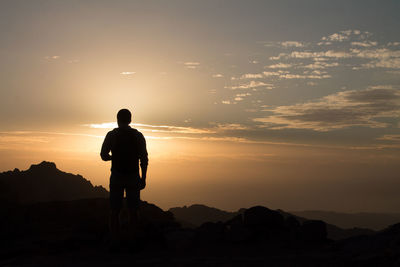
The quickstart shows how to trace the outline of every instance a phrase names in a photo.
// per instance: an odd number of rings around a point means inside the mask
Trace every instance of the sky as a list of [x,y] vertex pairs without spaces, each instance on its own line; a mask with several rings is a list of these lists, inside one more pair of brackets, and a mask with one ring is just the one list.
[[173,1],[0,1],[0,170],[25,169],[44,160],[55,162],[59,169],[84,176],[95,185],[102,185],[108,189],[110,163],[101,161],[99,154],[101,145],[107,132],[116,127],[116,114],[120,108],[129,108],[133,114],[132,126],[143,133],[147,141],[149,156],[148,186],[142,193],[142,199],[164,208],[200,203],[227,210],[233,210],[258,205],[287,210],[326,210],[350,212],[400,212],[400,41],[400,1],[328,1],[324,0],[284,1]]

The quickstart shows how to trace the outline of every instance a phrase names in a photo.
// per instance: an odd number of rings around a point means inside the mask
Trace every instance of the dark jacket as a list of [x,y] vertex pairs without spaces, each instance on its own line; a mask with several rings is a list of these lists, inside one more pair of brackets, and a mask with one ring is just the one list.
[[111,167],[111,171],[115,171],[119,173],[130,174],[135,174],[139,175],[139,160],[142,167],[148,165],[148,157],[145,138],[139,131],[128,126],[113,129],[112,131],[108,132],[103,143],[100,154],[102,159],[106,161],[111,159],[112,162]]

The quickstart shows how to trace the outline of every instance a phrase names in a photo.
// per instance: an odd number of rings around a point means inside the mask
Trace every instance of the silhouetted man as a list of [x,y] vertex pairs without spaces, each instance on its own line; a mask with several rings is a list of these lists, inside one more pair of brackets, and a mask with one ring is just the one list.
[[[117,114],[118,127],[107,133],[101,149],[101,156],[102,160],[107,161],[111,160],[110,193],[111,219],[110,217],[110,230],[112,238],[114,239],[119,237],[119,214],[122,206],[124,191],[125,189],[129,213],[130,226],[135,228],[137,220],[137,212],[140,202],[140,190],[144,189],[146,185],[146,177],[148,161],[145,138],[139,131],[130,127],[131,119],[131,114],[129,110],[125,109],[121,109]],[[142,175],[140,178],[139,169],[139,160]]]

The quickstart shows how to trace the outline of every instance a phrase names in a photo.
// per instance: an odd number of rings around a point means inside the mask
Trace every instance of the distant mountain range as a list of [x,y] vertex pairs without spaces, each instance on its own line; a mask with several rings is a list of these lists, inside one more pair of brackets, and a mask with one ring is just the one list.
[[351,228],[355,227],[366,228],[376,230],[381,230],[385,228],[390,225],[400,222],[400,213],[343,213],[327,211],[291,211],[290,213],[298,216],[310,219],[322,220],[330,224],[333,224],[342,228]]
[[104,188],[100,186],[94,186],[87,180],[80,175],[76,175],[64,172],[57,169],[55,163],[43,161],[40,164],[32,165],[28,170],[22,171],[15,169],[11,171],[0,173],[0,199],[21,203],[32,203],[41,202],[84,199],[91,198],[101,198],[108,197],[108,191]]
[[[195,205],[180,207],[175,207],[168,210],[174,215],[174,216],[181,225],[185,227],[191,228],[195,228],[200,226],[204,223],[209,222],[226,222],[230,220],[236,216],[244,213],[247,209],[240,209],[236,212],[229,212],[199,204],[193,204]],[[328,222],[327,227],[328,238],[332,239],[337,240],[359,235],[370,235],[376,232],[370,229],[355,227],[346,227],[349,229],[343,229]],[[291,216],[295,217],[298,221],[302,223],[308,220],[309,218],[298,216],[281,210],[277,210],[285,219]]]
[[199,226],[206,222],[216,222],[220,221],[224,222],[229,220],[239,214],[239,212],[229,212],[199,204],[195,204],[188,207],[187,206],[171,208],[169,209],[180,222],[183,226],[190,227],[190,228]]
[[[370,229],[376,231],[382,230],[391,225],[400,222],[400,213],[344,213],[328,211],[293,211],[287,212],[281,211],[279,212],[294,215],[299,218],[306,218],[310,220],[321,220],[331,225],[334,225],[343,229],[351,229],[355,228],[360,229]],[[185,226],[190,227],[196,227],[207,221],[214,222],[222,221],[222,222],[226,221],[243,212],[246,209],[242,208],[235,212],[230,212],[199,204],[193,204],[195,205],[170,208],[169,211],[173,213],[178,220]]]

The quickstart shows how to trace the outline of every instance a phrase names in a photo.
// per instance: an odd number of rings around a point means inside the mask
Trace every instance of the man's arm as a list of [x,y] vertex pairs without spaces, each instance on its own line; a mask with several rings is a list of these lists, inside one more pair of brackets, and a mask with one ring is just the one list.
[[110,155],[111,147],[111,135],[109,131],[106,136],[102,145],[101,151],[100,155],[103,161],[108,161],[112,159],[112,156]]
[[142,177],[141,177],[144,183],[145,183],[147,175],[148,157],[147,149],[146,146],[146,142],[144,137],[140,132],[140,151],[139,155],[141,171]]

